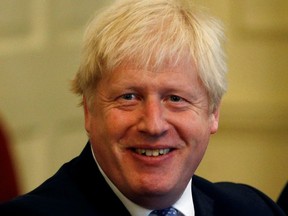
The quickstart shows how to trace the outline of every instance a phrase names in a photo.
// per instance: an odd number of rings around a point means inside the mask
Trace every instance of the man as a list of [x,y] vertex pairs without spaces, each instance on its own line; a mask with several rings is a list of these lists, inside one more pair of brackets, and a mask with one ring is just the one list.
[[90,139],[80,156],[67,163],[52,177],[33,191],[0,207],[0,213],[25,213],[29,215],[168,215],[204,215],[284,215],[277,205],[265,195],[249,186],[226,183],[214,184],[194,175],[207,147],[210,136],[218,130],[220,102],[226,90],[225,73],[226,69],[222,47],[223,34],[220,26],[216,20],[197,11],[187,2],[179,0],[124,0],[116,3],[92,20],[85,34],[82,61],[78,72],[73,82],[73,91],[81,96],[84,109],[86,131]]

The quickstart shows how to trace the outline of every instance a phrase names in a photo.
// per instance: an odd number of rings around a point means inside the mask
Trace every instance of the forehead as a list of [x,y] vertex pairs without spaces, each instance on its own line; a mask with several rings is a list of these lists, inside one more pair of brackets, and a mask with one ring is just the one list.
[[[160,74],[163,76],[173,73],[177,73],[179,75],[183,74],[189,75],[194,77],[198,77],[198,71],[194,60],[190,57],[185,56],[185,57],[178,56],[171,58],[167,58],[160,62],[158,62],[158,59],[151,59],[147,64],[143,64],[143,62],[139,62],[135,59],[130,60],[126,61],[126,60],[122,61],[119,65],[103,74],[103,78],[112,78],[117,76],[121,73],[122,74],[128,73],[128,71],[134,71],[135,76],[148,75],[152,76],[151,78],[156,76]],[[131,77],[131,75],[133,74],[129,73]]]
[[185,59],[180,59],[177,63],[173,62],[167,62],[156,69],[152,67],[140,68],[135,65],[135,63],[130,62],[126,62],[113,70],[109,73],[105,74],[100,83],[102,83],[102,88],[108,88],[118,86],[133,86],[133,88],[138,86],[147,87],[162,87],[181,88],[184,86],[188,86],[195,89],[201,86],[201,82],[198,75],[197,70],[193,61]]

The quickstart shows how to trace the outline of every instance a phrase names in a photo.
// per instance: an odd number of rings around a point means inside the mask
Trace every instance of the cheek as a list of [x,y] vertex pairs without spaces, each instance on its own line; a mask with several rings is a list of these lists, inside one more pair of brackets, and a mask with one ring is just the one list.
[[100,121],[100,123],[98,127],[98,139],[105,140],[105,142],[109,145],[114,147],[111,148],[121,148],[121,139],[123,139],[127,134],[129,130],[134,124],[133,115],[127,112],[120,112],[117,110],[115,110],[110,112],[103,115],[102,121]]
[[100,116],[95,116],[91,125],[92,131],[90,131],[90,141],[93,146],[93,150],[98,162],[102,168],[107,173],[108,173],[115,168],[115,164],[118,164],[117,159],[117,154],[119,146],[117,142],[120,136],[120,132],[118,127],[120,127],[119,122],[115,121],[115,117],[111,115],[102,115]]
[[107,131],[110,135],[110,133],[117,135],[115,134],[121,133],[123,132],[129,123],[130,119],[129,115],[125,115],[122,113],[115,111],[117,112],[112,112],[106,115],[105,116],[104,124],[107,129]]
[[178,132],[186,139],[195,144],[201,143],[207,141],[207,137],[209,140],[210,134],[210,123],[208,118],[207,117],[191,115],[187,115],[182,118],[174,119],[174,125],[178,128]]
[[178,132],[181,137],[185,142],[188,148],[187,149],[187,157],[191,163],[191,159],[196,164],[201,161],[202,158],[205,152],[209,142],[210,136],[210,125],[208,120],[203,118],[196,118],[192,121],[187,121],[189,120],[179,122],[180,126],[181,124],[181,130],[179,127]]

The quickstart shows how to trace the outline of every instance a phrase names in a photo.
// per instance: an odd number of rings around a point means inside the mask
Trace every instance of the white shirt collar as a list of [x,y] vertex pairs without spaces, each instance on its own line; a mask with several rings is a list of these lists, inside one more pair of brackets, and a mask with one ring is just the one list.
[[[105,179],[106,181],[113,191],[121,201],[130,213],[133,216],[147,216],[153,210],[144,208],[134,203],[123,195],[119,190],[111,181],[106,175],[99,165],[95,156],[91,144],[91,151],[94,159],[101,173]],[[180,211],[186,216],[195,216],[194,206],[193,201],[191,185],[192,185],[192,177],[182,195],[177,202],[173,204],[173,207]]]

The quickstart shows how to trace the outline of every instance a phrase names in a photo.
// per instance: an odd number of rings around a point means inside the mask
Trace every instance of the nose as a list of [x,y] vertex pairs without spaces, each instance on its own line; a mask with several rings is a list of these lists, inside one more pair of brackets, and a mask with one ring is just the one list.
[[169,125],[165,117],[165,108],[161,101],[157,99],[151,99],[144,102],[141,113],[141,118],[138,125],[138,130],[143,133],[145,133],[151,136],[160,136],[164,134],[168,129]]

